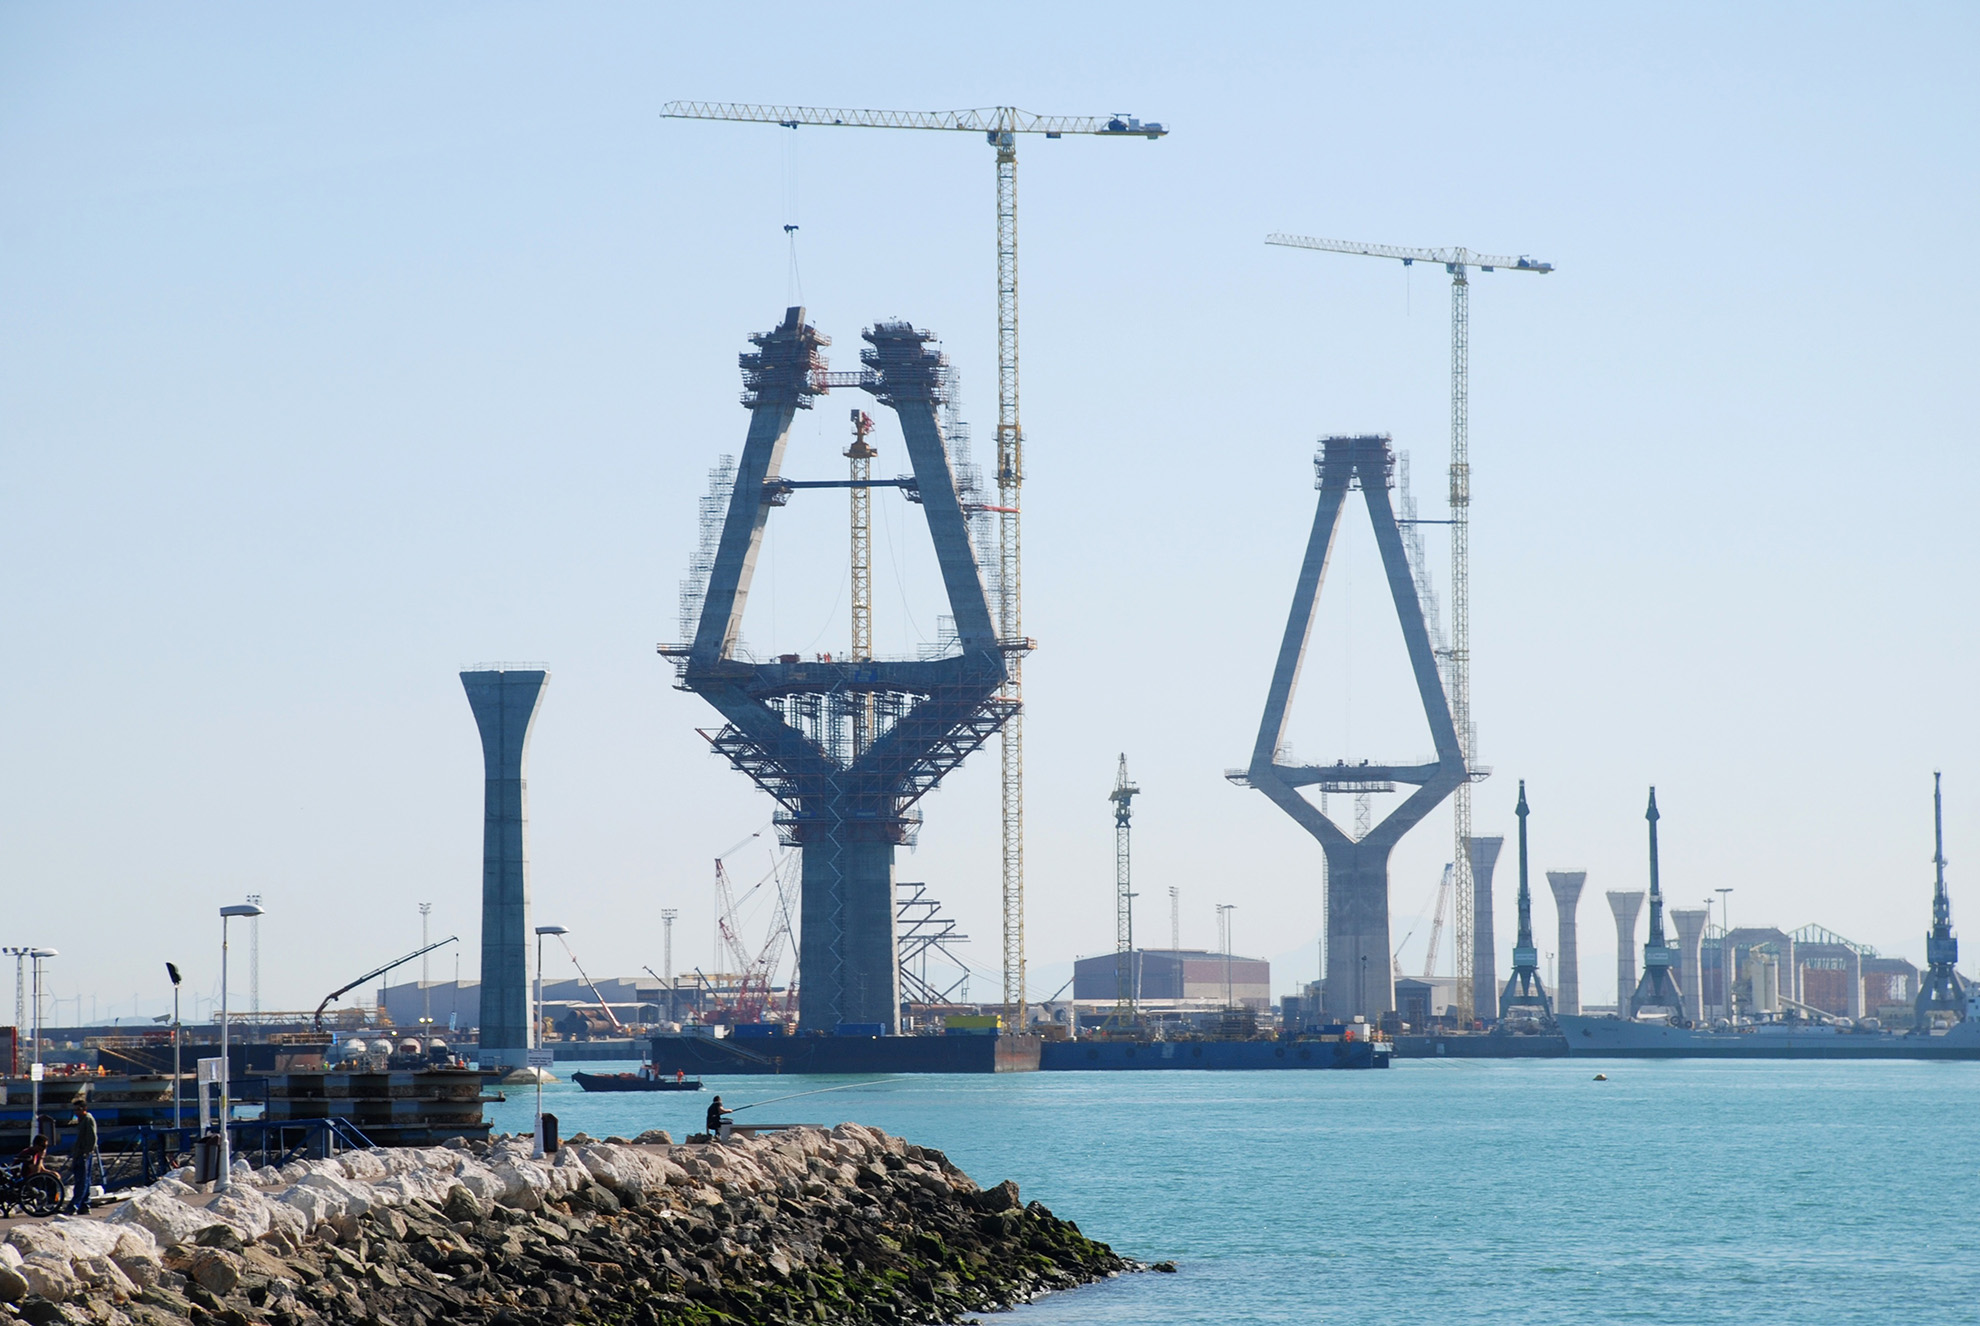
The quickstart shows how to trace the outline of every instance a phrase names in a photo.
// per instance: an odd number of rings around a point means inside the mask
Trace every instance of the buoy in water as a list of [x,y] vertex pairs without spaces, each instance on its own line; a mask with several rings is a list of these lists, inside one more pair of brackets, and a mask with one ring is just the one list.
[[1594,1081],[1608,1081],[1606,1074],[1598,1073],[1593,1078]]

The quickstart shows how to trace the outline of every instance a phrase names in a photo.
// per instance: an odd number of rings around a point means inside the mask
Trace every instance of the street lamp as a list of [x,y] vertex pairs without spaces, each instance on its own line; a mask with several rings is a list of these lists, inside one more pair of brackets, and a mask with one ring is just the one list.
[[1723,999],[1729,1024],[1732,1020],[1732,979],[1730,933],[1728,914],[1729,894],[1734,890],[1730,887],[1722,887],[1715,890],[1719,895],[1721,910],[1721,957],[1720,961]]
[[42,1078],[41,1059],[41,1023],[43,968],[44,959],[60,955],[56,949],[38,947],[29,949],[26,955],[32,962],[33,1024],[32,1028],[31,1107],[30,1136],[38,1130],[40,1117],[39,1102]]
[[253,902],[225,906],[218,910],[223,923],[220,1041],[220,1170],[215,1187],[216,1192],[227,1192],[231,1187],[231,1115],[228,992],[228,922],[235,917],[252,918],[263,915],[263,908]]
[[[543,979],[542,964],[543,942],[546,936],[561,936],[568,933],[567,928],[556,925],[545,925],[534,928],[538,939],[536,974],[536,1014],[530,1040],[532,1048],[541,1049],[543,1010]],[[543,1069],[540,1064],[531,1063],[531,1069],[536,1081],[535,1123],[533,1156],[538,1159],[545,1157],[542,1098],[543,1099]]]
[[[180,990],[182,975],[174,963],[167,961],[165,965],[172,988],[174,1005],[172,1017],[174,1061],[172,1127],[176,1135],[181,1128],[181,1043]],[[175,1136],[173,1146],[179,1145],[179,1139]]]
[[1222,934],[1225,961],[1226,1009],[1233,1007],[1233,997],[1231,959],[1231,922],[1229,913],[1235,910],[1235,904],[1220,904],[1216,907],[1219,917]]

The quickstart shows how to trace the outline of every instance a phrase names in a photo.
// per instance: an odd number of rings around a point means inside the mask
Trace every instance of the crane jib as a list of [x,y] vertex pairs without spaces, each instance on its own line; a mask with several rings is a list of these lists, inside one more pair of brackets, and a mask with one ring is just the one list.
[[1103,117],[1043,116],[1008,106],[944,111],[897,111],[681,101],[671,101],[663,107],[662,117],[769,123],[793,129],[803,126],[892,128],[985,133],[994,136],[1031,132],[1056,139],[1069,134],[1101,136],[1160,138],[1170,132],[1163,124],[1120,114]]

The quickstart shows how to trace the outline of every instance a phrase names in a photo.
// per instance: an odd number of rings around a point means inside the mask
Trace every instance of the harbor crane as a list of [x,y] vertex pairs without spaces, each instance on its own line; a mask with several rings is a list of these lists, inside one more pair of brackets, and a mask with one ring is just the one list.
[[1019,415],[1019,354],[1016,145],[1019,134],[1042,135],[1049,140],[1072,136],[1159,139],[1169,132],[1162,124],[1125,115],[1098,117],[1038,115],[1009,106],[945,111],[899,111],[706,102],[678,100],[665,104],[663,117],[765,123],[796,130],[800,125],[980,133],[995,151],[998,338],[997,514],[999,521],[998,609],[997,632],[1008,661],[1007,679],[1000,693],[1014,708],[1001,729],[1001,810],[1003,997],[1006,1013],[1020,1031],[1026,1023],[1023,841],[1022,660],[1033,644],[1023,633],[1021,602],[1021,490],[1023,474],[1023,437]]
[[1465,248],[1431,249],[1347,241],[1275,233],[1267,236],[1267,244],[1401,261],[1406,267],[1418,262],[1442,264],[1452,278],[1451,344],[1452,348],[1451,404],[1450,517],[1452,556],[1452,622],[1446,662],[1448,699],[1469,775],[1453,795],[1455,854],[1455,949],[1459,1021],[1467,1024],[1474,1019],[1473,974],[1474,889],[1468,844],[1471,833],[1471,781],[1485,773],[1474,764],[1475,728],[1470,711],[1468,528],[1470,493],[1468,454],[1468,309],[1470,268],[1551,274],[1555,266],[1526,256],[1510,257],[1481,254]]
[[445,939],[428,944],[401,957],[368,972],[325,996],[313,1013],[313,1030],[322,1031],[324,1012],[328,1004],[346,993],[411,961],[448,944],[457,942],[458,936],[450,936]]

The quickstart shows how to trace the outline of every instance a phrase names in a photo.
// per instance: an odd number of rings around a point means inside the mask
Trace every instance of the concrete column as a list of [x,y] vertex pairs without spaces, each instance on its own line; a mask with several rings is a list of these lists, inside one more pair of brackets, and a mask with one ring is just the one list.
[[1648,894],[1642,891],[1609,891],[1606,896],[1615,918],[1617,929],[1617,1004],[1619,1016],[1628,1017],[1628,1005],[1637,984],[1636,959],[1636,935],[1637,921]]
[[1694,1023],[1700,1022],[1704,1015],[1702,996],[1702,939],[1710,914],[1709,909],[1703,907],[1694,909],[1672,908],[1669,915],[1678,932],[1679,967],[1678,980],[1684,1019]]
[[1327,917],[1328,945],[1324,998],[1328,1019],[1346,1021],[1358,1014],[1373,1022],[1394,1008],[1388,892],[1389,846],[1380,842],[1366,840],[1336,845],[1322,842],[1328,869]]
[[1557,948],[1559,961],[1555,993],[1556,1013],[1563,1015],[1578,1015],[1581,1011],[1579,998],[1577,904],[1586,881],[1586,871],[1548,871],[1546,877],[1556,901],[1558,934]]
[[543,670],[491,670],[460,673],[480,733],[484,754],[484,815],[479,1062],[482,1067],[522,1067],[530,1041],[528,950],[529,913],[526,788],[526,761],[530,729],[549,675]]
[[800,1022],[804,1030],[831,1033],[841,1023],[880,1024],[890,1035],[898,1030],[900,998],[894,894],[894,843],[857,838],[861,826],[843,819],[834,824],[814,826],[819,836],[802,846],[801,935],[799,994]]
[[1504,837],[1470,837],[1467,846],[1473,877],[1473,1006],[1480,1018],[1489,1018],[1498,1007],[1499,989],[1496,973],[1496,947],[1493,922],[1492,883],[1496,862],[1504,843]]

